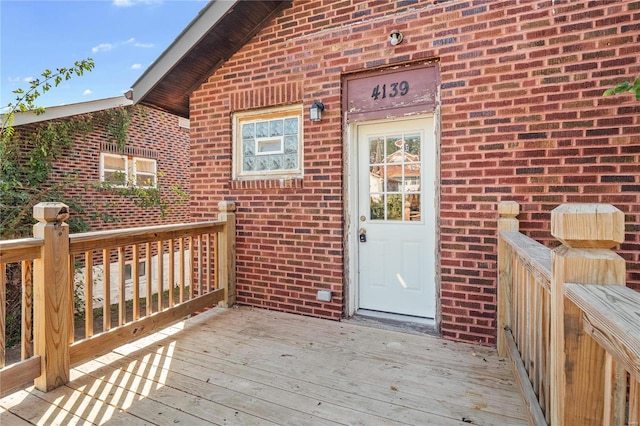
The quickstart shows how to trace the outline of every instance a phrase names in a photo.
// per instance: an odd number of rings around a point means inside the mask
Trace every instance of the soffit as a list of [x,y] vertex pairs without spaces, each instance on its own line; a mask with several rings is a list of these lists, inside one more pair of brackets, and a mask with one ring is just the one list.
[[189,95],[247,42],[267,23],[283,9],[291,5],[291,0],[271,1],[224,1],[214,0],[207,4],[190,24],[132,86],[132,95],[134,103],[139,103],[156,107],[184,117],[189,117]]

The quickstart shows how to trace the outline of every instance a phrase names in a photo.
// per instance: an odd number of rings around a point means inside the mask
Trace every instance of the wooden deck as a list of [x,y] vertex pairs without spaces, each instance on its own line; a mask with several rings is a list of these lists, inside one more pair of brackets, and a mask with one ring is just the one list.
[[386,425],[402,424],[425,425],[527,425],[524,406],[507,362],[492,349],[445,341],[429,335],[416,335],[368,327],[349,322],[336,322],[249,308],[215,309],[71,369],[72,382],[46,394],[30,388],[0,399],[0,422],[1,426],[35,424],[100,424],[119,425],[157,424],[162,425],[234,424],[325,425],[331,424]]

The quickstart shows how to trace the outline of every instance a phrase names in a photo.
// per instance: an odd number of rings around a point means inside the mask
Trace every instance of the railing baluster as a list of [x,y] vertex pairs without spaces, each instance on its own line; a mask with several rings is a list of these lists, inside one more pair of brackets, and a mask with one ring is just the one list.
[[189,273],[189,299],[191,299],[195,296],[194,273],[193,269],[195,266],[195,261],[194,256],[195,258],[194,247],[194,237],[190,235],[189,240],[189,264],[191,265],[191,269]]
[[540,331],[540,295],[541,287],[533,275],[530,292],[531,296],[530,308],[531,310],[531,319],[529,332],[531,341],[530,352],[530,357],[531,363],[530,370],[530,377],[535,392],[539,394],[539,378],[540,336],[539,329]]
[[103,331],[108,331],[111,327],[111,262],[110,258],[111,256],[111,252],[109,248],[105,248],[103,251]]
[[203,236],[199,235],[197,238],[198,246],[198,284],[197,282],[198,290],[198,294],[199,296],[203,295],[204,270],[203,247]]
[[152,288],[152,266],[151,243],[149,242],[145,244],[145,260],[146,264],[145,269],[146,291],[146,307],[145,311],[147,317],[148,316],[153,313],[152,300],[153,289]]
[[219,234],[213,234],[214,241],[213,246],[214,253],[212,253],[211,258],[214,263],[214,289],[220,289],[219,266],[219,258],[218,254]]
[[169,303],[169,307],[174,307],[174,265],[175,260],[174,251],[175,249],[174,244],[174,240],[173,238],[169,240],[168,255],[168,275],[169,273],[168,282],[168,288],[169,292],[168,295]]
[[[70,254],[68,264],[68,274],[69,284],[68,282],[70,293],[74,299],[69,305],[69,318],[73,319],[69,323],[68,343],[71,344],[75,341],[75,321],[73,320],[75,317],[75,308],[76,310],[75,301],[76,290],[75,287],[75,274],[76,256]],[[34,277],[34,285],[35,283],[35,275]]]
[[551,380],[550,361],[550,296],[545,287],[542,291],[543,296],[541,333],[542,337],[542,350],[541,359],[542,363],[540,399],[541,407],[547,423],[550,421],[550,384]]
[[610,353],[605,353],[605,365],[604,378],[605,382],[604,391],[604,411],[603,426],[619,426],[625,424],[625,419],[627,388],[626,371],[618,364]]
[[[33,333],[32,326],[33,304],[33,279],[32,260],[26,260],[21,262],[22,272],[22,302],[21,313],[22,317],[21,336],[21,359],[24,360],[30,358],[33,354],[32,337]],[[4,277],[3,272],[1,272]]]
[[132,248],[132,269],[133,303],[133,320],[136,320],[140,318],[140,300],[139,277],[139,248],[137,244],[134,244]]
[[118,246],[118,277],[119,291],[118,298],[119,310],[118,323],[120,326],[126,323],[126,291],[125,268],[125,250],[124,246]]
[[523,328],[523,337],[524,341],[523,350],[523,360],[528,371],[529,379],[531,379],[531,355],[532,333],[532,302],[531,291],[533,278],[531,273],[527,268],[523,268],[523,302],[522,304],[524,321]]
[[640,384],[637,379],[631,378],[630,384],[629,401],[629,409],[628,418],[629,418],[628,425],[640,425]]
[[163,251],[163,241],[157,241],[157,275],[156,279],[157,283],[157,288],[158,312],[162,311],[164,303],[163,304],[164,298],[163,296],[164,288],[163,259],[164,256]]
[[184,246],[185,246],[183,236],[179,240],[179,249],[180,253],[179,262],[179,300],[182,304],[185,300],[185,257]]
[[211,238],[209,233],[204,236],[206,243],[205,249],[206,277],[206,282],[205,293],[209,293],[211,290],[211,261],[212,257],[211,248]]
[[89,251],[85,253],[85,272],[84,295],[85,301],[84,305],[85,315],[85,337],[89,337],[93,336],[93,291],[92,293],[93,285],[93,251]]

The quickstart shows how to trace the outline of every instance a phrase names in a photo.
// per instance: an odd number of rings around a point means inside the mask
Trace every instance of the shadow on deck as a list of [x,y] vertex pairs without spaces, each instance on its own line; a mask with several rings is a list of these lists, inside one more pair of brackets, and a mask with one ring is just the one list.
[[31,387],[0,399],[0,425],[41,424],[188,424],[270,424],[313,425],[336,424],[387,425],[398,424],[431,425],[527,425],[525,409],[508,363],[492,349],[447,341],[428,335],[417,335],[367,327],[349,322],[336,322],[250,308],[221,309],[216,308],[73,368],[71,383],[45,394]]

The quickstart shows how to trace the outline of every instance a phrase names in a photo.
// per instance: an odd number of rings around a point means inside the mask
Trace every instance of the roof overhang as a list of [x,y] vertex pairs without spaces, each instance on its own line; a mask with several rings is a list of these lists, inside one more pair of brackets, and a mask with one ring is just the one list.
[[198,87],[248,41],[268,22],[284,8],[291,4],[291,0],[255,1],[244,1],[214,0],[209,2],[175,40],[132,86],[132,102],[149,105],[185,117],[189,117],[189,96]]
[[33,111],[21,112],[16,112],[14,115],[13,127],[17,126],[45,121],[70,117],[130,105],[134,103],[123,96],[107,98],[97,100],[45,108],[44,114],[37,114]]

